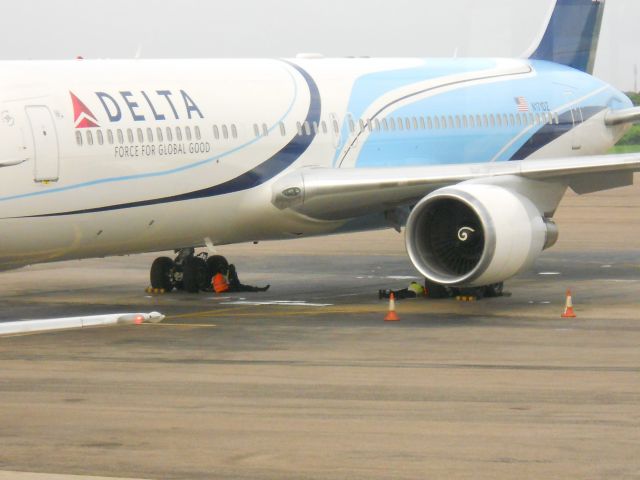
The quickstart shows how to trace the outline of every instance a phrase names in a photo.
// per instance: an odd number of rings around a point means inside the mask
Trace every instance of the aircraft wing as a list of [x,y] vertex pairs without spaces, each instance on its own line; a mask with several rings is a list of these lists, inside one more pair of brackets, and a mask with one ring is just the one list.
[[292,209],[301,214],[321,220],[340,220],[412,205],[434,190],[462,182],[473,180],[492,179],[507,176],[523,177],[528,179],[564,184],[580,194],[589,193],[633,184],[633,174],[640,170],[640,153],[634,154],[560,158],[545,160],[529,160],[492,163],[429,166],[425,167],[336,169],[307,167],[291,173],[278,180],[273,187],[272,203],[279,209]]

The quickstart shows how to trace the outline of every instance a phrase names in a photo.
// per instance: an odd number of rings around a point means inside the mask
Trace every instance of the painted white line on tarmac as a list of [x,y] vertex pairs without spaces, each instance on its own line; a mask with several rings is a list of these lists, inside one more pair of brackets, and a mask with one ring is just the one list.
[[333,304],[309,303],[302,301],[233,301],[229,302],[224,302],[220,305],[234,305],[257,306],[282,306],[305,307],[324,307],[333,306]]

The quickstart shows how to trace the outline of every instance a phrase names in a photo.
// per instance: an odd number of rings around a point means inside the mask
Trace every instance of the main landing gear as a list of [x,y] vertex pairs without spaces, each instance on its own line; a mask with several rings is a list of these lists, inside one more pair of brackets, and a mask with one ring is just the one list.
[[163,289],[167,292],[174,290],[183,290],[190,293],[196,293],[210,290],[212,278],[218,273],[228,269],[229,264],[225,257],[218,255],[209,256],[206,252],[196,255],[193,247],[180,250],[176,250],[177,258],[159,257],[153,262],[150,272],[150,278],[152,289]]

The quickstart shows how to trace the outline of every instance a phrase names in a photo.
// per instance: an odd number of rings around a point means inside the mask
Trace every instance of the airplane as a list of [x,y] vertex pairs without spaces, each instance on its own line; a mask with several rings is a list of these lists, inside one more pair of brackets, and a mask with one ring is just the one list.
[[211,276],[227,262],[222,256],[194,253],[197,247],[213,251],[217,245],[304,237],[389,228],[404,229],[408,256],[434,294],[448,288],[501,289],[504,281],[527,269],[538,256],[557,241],[558,229],[552,218],[567,188],[584,194],[633,184],[633,173],[640,170],[640,154],[610,155],[605,154],[640,117],[640,110],[618,89],[592,76],[605,0],[559,0],[552,2],[543,31],[522,58],[330,59],[311,53],[293,59],[8,61],[0,63],[0,268],[6,270],[44,262],[174,250],[178,256],[156,258],[150,272],[152,287],[196,292],[210,287]]

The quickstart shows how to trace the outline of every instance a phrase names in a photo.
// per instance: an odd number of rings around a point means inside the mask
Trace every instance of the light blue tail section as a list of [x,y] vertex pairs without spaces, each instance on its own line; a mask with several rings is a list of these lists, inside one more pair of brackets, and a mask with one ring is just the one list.
[[599,36],[602,20],[605,0],[557,0],[546,31],[540,43],[530,58],[538,60],[545,60],[564,65],[589,73],[593,73]]

